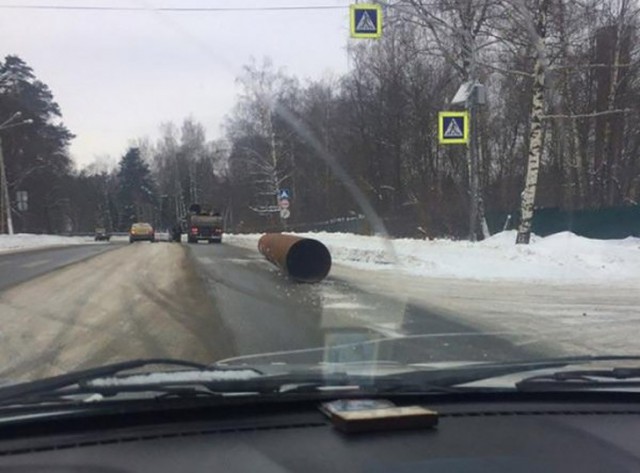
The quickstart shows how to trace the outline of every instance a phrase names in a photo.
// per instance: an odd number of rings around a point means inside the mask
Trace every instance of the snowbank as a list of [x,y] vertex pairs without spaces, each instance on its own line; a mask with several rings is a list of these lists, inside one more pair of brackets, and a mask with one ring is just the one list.
[[94,243],[93,237],[70,237],[54,235],[28,234],[17,234],[13,235],[0,235],[0,253],[17,250],[54,246],[62,246],[80,244]]
[[[341,233],[312,233],[298,234],[322,241],[330,250],[334,262],[369,270],[399,270],[410,275],[444,278],[456,278],[486,280],[535,280],[561,283],[617,281],[627,279],[640,279],[640,238],[628,238],[621,240],[595,240],[581,237],[569,232],[564,232],[546,237],[533,236],[530,245],[515,245],[516,231],[507,231],[495,235],[484,241],[476,243],[465,241],[438,240],[392,239]],[[226,243],[256,249],[259,234],[226,235]]]

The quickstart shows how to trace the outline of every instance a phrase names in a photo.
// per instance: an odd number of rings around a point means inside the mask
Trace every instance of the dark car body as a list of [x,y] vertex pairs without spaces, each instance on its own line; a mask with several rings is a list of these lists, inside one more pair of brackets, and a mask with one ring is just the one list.
[[104,227],[96,227],[95,231],[95,235],[94,237],[95,241],[109,241],[110,239],[110,235],[106,230]]

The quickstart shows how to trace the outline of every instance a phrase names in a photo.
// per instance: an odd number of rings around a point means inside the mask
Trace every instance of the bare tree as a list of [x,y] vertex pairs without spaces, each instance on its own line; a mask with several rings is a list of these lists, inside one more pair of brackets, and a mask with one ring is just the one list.
[[255,63],[245,66],[243,75],[238,79],[242,91],[235,109],[227,124],[227,136],[233,144],[233,149],[229,157],[232,174],[237,179],[246,179],[253,190],[253,198],[249,204],[249,209],[262,216],[271,216],[276,212],[278,201],[278,190],[287,182],[291,182],[293,162],[291,148],[288,142],[294,132],[285,128],[278,121],[277,112],[278,106],[291,106],[291,95],[296,93],[296,81],[288,77],[282,71],[274,71],[270,60],[265,60],[260,66]]
[[[491,19],[499,13],[497,9],[498,4],[497,0],[400,0],[395,6],[401,13],[400,20],[413,21],[427,29],[429,41],[425,45],[436,44],[436,51],[428,47],[424,50],[428,54],[438,53],[454,66],[462,82],[468,82],[475,84],[478,80],[478,64],[482,50],[492,45],[495,41],[488,28]],[[470,225],[469,234],[471,240],[475,242],[479,229],[485,238],[489,236],[489,231],[486,223],[483,194],[480,184],[482,180],[479,175],[480,169],[475,143],[471,142],[467,154],[470,203]],[[475,118],[479,116],[473,110],[472,115],[474,119],[473,127],[482,127]],[[475,137],[475,128],[472,132]]]

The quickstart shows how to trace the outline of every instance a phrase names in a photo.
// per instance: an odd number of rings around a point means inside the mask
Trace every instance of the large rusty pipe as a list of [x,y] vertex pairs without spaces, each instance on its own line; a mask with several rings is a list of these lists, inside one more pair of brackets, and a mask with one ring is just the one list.
[[258,243],[258,248],[265,258],[277,266],[294,280],[301,282],[319,282],[327,276],[331,267],[331,256],[326,246],[317,240],[278,233],[270,233],[262,236]]

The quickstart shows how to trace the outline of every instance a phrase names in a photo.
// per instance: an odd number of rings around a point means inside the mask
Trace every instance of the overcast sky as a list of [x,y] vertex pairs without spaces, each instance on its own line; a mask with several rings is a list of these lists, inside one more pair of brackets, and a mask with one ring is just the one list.
[[131,139],[142,137],[157,138],[160,122],[172,121],[178,124],[189,115],[206,125],[209,140],[221,136],[221,120],[232,108],[238,89],[234,80],[251,58],[271,57],[275,65],[301,78],[319,78],[325,75],[336,75],[347,71],[348,11],[349,0],[102,0],[98,1],[56,0],[0,0],[0,5],[112,6],[137,7],[223,7],[310,6],[345,6],[339,9],[290,11],[210,12],[103,11],[0,9],[0,55],[17,54],[31,66],[39,79],[48,84],[62,110],[64,122],[76,136],[69,151],[80,167],[93,162],[96,156],[110,155],[114,161],[123,154]]

